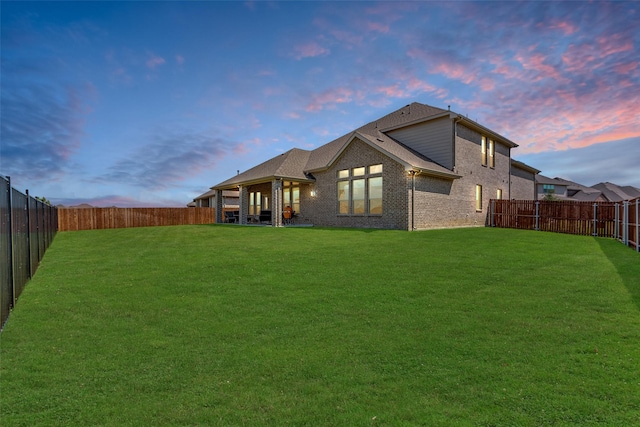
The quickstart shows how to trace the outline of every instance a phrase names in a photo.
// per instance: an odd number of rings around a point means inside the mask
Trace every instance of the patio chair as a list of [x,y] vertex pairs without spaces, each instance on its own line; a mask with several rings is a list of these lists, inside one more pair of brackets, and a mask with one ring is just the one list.
[[236,217],[232,211],[225,211],[224,214],[225,217],[224,222],[227,223],[236,223]]

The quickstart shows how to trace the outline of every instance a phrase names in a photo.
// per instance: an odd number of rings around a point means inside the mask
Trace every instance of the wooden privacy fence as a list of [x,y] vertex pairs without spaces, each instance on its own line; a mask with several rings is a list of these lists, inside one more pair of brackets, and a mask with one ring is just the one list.
[[23,194],[11,186],[11,182],[9,177],[0,176],[0,326],[3,326],[30,278],[35,274],[39,264],[56,234],[57,226],[57,209],[30,196],[28,190]]
[[640,199],[620,202],[541,201],[527,200],[498,200],[490,199],[487,222],[491,226],[505,228],[514,228],[574,234],[616,238],[640,252],[640,221],[639,217]]
[[215,208],[112,208],[58,208],[58,231],[71,231],[101,229],[155,226],[186,225],[212,224],[216,222]]

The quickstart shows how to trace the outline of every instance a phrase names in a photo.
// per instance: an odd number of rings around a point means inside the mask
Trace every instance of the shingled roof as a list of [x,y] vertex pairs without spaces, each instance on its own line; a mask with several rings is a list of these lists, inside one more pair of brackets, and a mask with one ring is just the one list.
[[295,181],[313,181],[313,179],[307,176],[304,171],[305,165],[307,164],[311,151],[294,148],[290,150],[266,161],[215,186],[211,189],[233,188],[241,184],[246,185],[254,183],[264,182],[271,179],[280,178]]
[[402,164],[408,169],[414,169],[427,174],[454,179],[460,176],[423,155],[415,151],[389,136],[384,132],[442,117],[454,118],[473,128],[490,135],[510,147],[517,147],[515,143],[467,118],[451,111],[415,102],[364,125],[357,129],[311,151],[303,150],[295,148],[231,178],[211,188],[214,189],[231,188],[236,186],[268,181],[274,178],[280,178],[296,181],[313,181],[312,172],[328,169],[352,141],[356,138],[378,150]]

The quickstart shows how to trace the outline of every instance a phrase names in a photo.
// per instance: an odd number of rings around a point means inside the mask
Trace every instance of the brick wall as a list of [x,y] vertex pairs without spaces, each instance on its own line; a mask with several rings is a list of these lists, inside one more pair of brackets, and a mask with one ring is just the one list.
[[535,200],[536,196],[535,183],[535,175],[531,172],[526,171],[516,167],[512,167],[511,176],[511,193],[509,197],[510,199],[523,200]]
[[[408,185],[408,177],[402,165],[381,153],[360,140],[356,139],[347,147],[336,162],[326,171],[314,173],[317,183],[301,187],[301,206],[302,213],[297,221],[310,222],[317,226],[398,229],[408,229],[407,211],[408,207],[407,189]],[[340,170],[372,165],[383,164],[383,215],[338,215],[337,192],[337,172]],[[313,188],[316,192],[316,196],[312,197],[310,193]]]
[[[463,177],[455,180],[449,180],[420,175],[416,177],[415,224],[417,229],[430,228],[465,226],[481,226],[485,224],[488,204],[489,200],[496,197],[497,189],[502,189],[504,198],[508,196],[510,167],[509,148],[496,142],[495,153],[495,169],[488,166],[482,166],[481,149],[481,134],[458,123],[455,144],[456,159],[455,172]],[[482,185],[482,211],[477,212],[475,206],[476,184]]]

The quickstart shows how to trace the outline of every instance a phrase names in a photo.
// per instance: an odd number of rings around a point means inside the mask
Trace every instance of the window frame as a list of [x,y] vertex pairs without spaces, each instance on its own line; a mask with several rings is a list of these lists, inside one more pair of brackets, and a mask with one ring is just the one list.
[[[383,174],[384,168],[382,163],[370,165],[353,167],[349,169],[343,169],[337,172],[336,191],[336,201],[337,205],[336,210],[338,216],[382,216],[384,211],[383,208],[383,202],[384,198],[383,194],[384,182]],[[371,198],[371,189],[370,180],[380,179],[380,197]],[[375,207],[381,212],[377,213],[371,213],[371,200],[380,200]],[[345,177],[345,171],[348,171],[348,177]],[[346,212],[343,211],[346,203]]]
[[476,212],[482,212],[482,206],[483,208],[482,201],[482,185],[478,184],[476,184],[475,189],[475,204]]
[[481,162],[482,166],[487,166],[487,139],[485,136],[481,136]]

